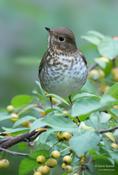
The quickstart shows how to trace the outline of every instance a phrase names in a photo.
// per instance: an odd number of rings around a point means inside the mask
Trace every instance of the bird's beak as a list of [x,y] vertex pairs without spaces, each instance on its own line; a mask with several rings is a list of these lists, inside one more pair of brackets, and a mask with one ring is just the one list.
[[45,27],[46,31],[48,31],[50,33],[51,30],[49,29],[51,28]]

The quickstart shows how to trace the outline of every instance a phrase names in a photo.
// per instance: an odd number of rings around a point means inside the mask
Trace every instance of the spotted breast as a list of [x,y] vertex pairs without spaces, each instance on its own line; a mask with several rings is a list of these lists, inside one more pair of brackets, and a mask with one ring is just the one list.
[[77,93],[81,87],[85,84],[87,78],[87,74],[88,74],[86,62],[82,57],[78,51],[73,54],[67,55],[61,54],[57,55],[53,54],[54,55],[50,54],[50,51],[48,51],[47,61],[40,74],[40,79],[42,83],[42,87],[49,93],[54,93],[58,95],[63,97],[68,96],[74,93]]

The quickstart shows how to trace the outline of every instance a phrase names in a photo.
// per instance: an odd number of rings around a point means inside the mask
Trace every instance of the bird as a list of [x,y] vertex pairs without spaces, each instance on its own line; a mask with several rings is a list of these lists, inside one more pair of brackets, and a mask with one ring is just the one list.
[[87,62],[85,57],[84,56],[77,47],[75,37],[73,32],[69,29],[65,27],[56,28],[52,29],[48,27],[45,27],[48,33],[48,45],[47,50],[44,54],[41,60],[39,67],[39,71],[38,75],[41,86],[46,92],[50,94],[52,93],[64,98],[69,97],[74,94],[78,93],[85,83],[87,79],[88,71]]

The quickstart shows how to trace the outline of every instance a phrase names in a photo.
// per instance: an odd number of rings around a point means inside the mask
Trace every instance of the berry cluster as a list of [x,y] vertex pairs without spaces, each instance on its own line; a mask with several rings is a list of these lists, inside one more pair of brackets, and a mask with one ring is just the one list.
[[61,158],[60,157],[60,152],[57,150],[55,150],[51,152],[50,158],[46,159],[47,158],[43,155],[41,155],[37,156],[36,160],[40,165],[34,173],[34,175],[44,175],[49,173],[51,168],[54,168],[57,164],[57,159]]

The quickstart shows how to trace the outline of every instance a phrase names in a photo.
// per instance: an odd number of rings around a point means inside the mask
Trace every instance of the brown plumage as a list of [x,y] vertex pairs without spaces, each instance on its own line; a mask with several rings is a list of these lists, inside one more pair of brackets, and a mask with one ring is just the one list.
[[46,92],[50,93],[54,93],[63,97],[68,96],[79,91],[79,90],[84,84],[86,82],[88,70],[87,69],[87,63],[85,57],[81,54],[76,45],[75,39],[74,35],[72,31],[66,28],[62,28],[52,29],[46,28],[49,34],[48,43],[48,48],[43,57],[40,64],[39,69],[39,77],[41,85]]

